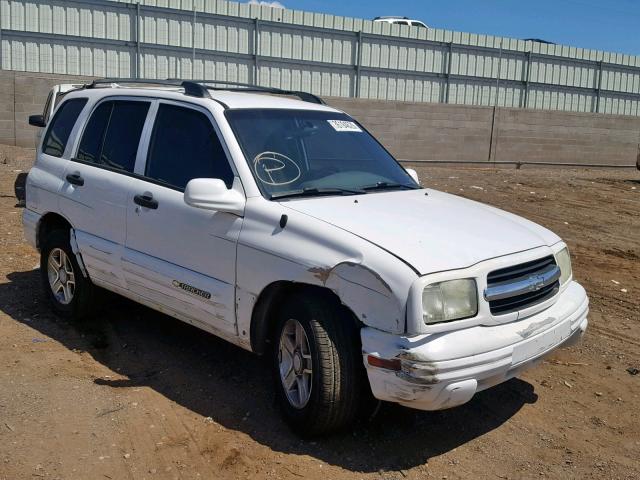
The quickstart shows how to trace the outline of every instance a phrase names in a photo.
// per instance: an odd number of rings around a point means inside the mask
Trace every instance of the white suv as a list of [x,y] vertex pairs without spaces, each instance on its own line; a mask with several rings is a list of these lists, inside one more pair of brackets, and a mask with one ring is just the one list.
[[380,23],[386,23],[391,24],[413,26],[421,28],[429,28],[424,22],[417,20],[413,20],[405,16],[404,17],[392,16],[381,16],[373,18],[373,22]]
[[351,423],[371,397],[425,410],[444,409],[468,402],[475,393],[513,377],[558,346],[578,340],[587,328],[588,299],[583,288],[573,280],[567,247],[554,233],[525,219],[485,205],[419,186],[414,170],[404,169],[357,121],[308,94],[250,87],[216,87],[194,82],[160,86],[99,80],[65,95],[47,128],[28,178],[24,227],[27,239],[40,250],[42,282],[57,314],[78,318],[88,316],[96,288],[105,288],[206,330],[248,350],[271,357],[276,395],[287,422],[305,435],[328,432]]

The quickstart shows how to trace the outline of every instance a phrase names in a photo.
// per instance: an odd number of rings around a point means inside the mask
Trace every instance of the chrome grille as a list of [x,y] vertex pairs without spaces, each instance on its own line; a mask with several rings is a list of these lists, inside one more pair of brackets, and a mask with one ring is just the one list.
[[500,315],[509,313],[533,306],[554,296],[559,290],[560,269],[556,264],[554,256],[548,256],[543,258],[521,264],[500,269],[489,273],[487,277],[487,287],[484,293],[485,298],[489,303],[492,315]]

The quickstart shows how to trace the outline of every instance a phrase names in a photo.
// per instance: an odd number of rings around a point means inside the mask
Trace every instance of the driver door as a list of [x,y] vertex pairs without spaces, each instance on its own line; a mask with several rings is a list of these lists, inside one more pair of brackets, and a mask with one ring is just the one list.
[[146,300],[151,306],[217,334],[236,335],[235,296],[236,249],[242,218],[228,213],[199,209],[185,204],[183,194],[186,185],[192,178],[220,178],[230,188],[236,179],[213,119],[206,110],[192,104],[159,100],[153,128],[149,137],[146,160],[132,183],[127,212],[127,235],[123,266],[128,289]]

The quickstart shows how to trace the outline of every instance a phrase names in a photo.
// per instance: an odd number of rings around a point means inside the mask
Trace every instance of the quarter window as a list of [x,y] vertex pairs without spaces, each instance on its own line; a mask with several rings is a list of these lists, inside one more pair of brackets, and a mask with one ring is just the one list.
[[149,102],[118,100],[104,102],[97,107],[91,116],[83,135],[77,155],[78,160],[129,172],[133,172],[140,138],[149,107]]
[[146,167],[146,176],[169,186],[180,189],[184,189],[189,180],[196,178],[215,178],[222,179],[229,189],[232,185],[234,176],[223,148],[210,119],[203,113],[193,109],[162,103],[159,107],[150,143]]
[[46,123],[49,119],[50,109],[53,95],[53,91],[51,91],[48,95],[43,111],[43,117]]
[[62,157],[70,134],[75,124],[80,113],[87,102],[86,98],[69,99],[62,103],[55,114],[43,142],[42,151],[45,154],[57,157]]

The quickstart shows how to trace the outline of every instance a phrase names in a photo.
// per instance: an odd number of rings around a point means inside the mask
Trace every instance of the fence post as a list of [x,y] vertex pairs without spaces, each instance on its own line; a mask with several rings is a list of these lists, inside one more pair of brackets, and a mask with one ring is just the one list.
[[502,54],[503,40],[501,39],[499,50],[498,67],[498,69],[496,79],[496,95],[494,105],[498,106],[499,93],[499,89],[501,70]]
[[448,42],[448,56],[447,69],[445,73],[446,75],[446,90],[445,103],[449,103],[450,101],[451,76],[452,62],[453,46],[453,42]]
[[254,20],[254,37],[253,46],[254,68],[254,75],[253,82],[255,85],[259,85],[259,44],[260,34],[259,30],[260,26],[258,16]]
[[136,50],[135,67],[135,78],[140,78],[140,18],[140,3],[136,3],[135,33]]
[[522,107],[524,108],[528,108],[529,86],[531,75],[532,52],[528,50],[527,54],[526,73],[523,75],[525,88],[524,95],[524,101]]
[[[2,17],[3,19],[2,12],[2,2],[0,2],[0,69],[4,68],[3,67],[3,64],[2,59],[3,61],[2,50]],[[40,70],[40,66],[39,64],[39,68]]]
[[195,39],[196,17],[197,13],[195,3],[194,3],[193,7],[192,30],[192,59],[191,78],[195,80],[195,66],[196,54]]
[[496,132],[495,134],[496,124],[496,115],[498,108],[495,104],[492,108],[492,113],[490,134],[489,143],[489,149],[487,161],[492,162],[490,161],[495,161],[496,138]]
[[356,88],[354,93],[356,98],[361,98],[361,76],[362,54],[362,50],[363,40],[362,31],[357,31],[357,52],[355,70],[356,68]]
[[594,113],[599,113],[600,109],[601,93],[602,81],[603,63],[601,59],[599,62],[598,60],[598,75],[597,82],[596,101]]

